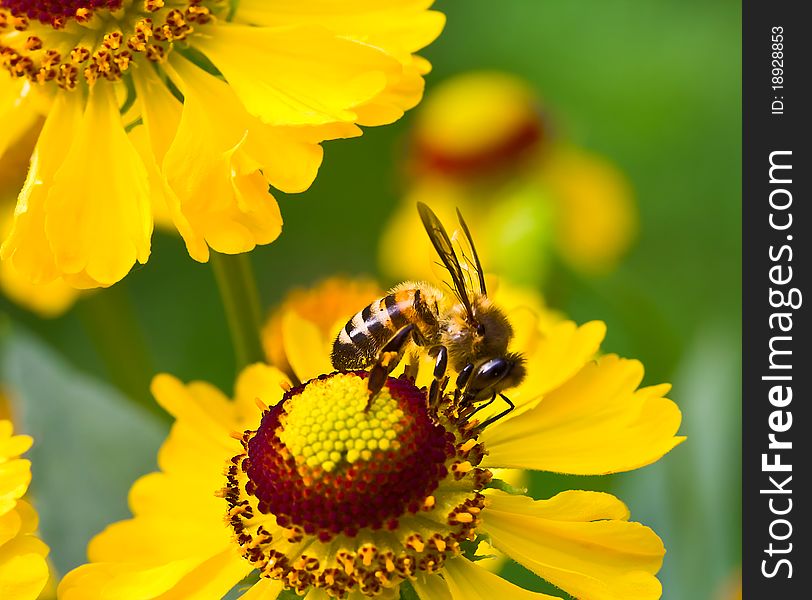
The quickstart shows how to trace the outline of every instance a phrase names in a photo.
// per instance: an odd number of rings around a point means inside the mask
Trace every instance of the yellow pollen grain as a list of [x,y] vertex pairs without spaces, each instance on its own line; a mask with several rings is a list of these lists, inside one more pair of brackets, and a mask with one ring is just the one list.
[[279,434],[280,439],[300,465],[304,464],[316,474],[320,471],[328,473],[348,466],[359,461],[370,461],[375,459],[376,451],[395,447],[393,442],[404,427],[402,422],[404,414],[385,386],[366,410],[369,394],[364,380],[353,374],[338,374],[329,378],[310,382],[299,395],[287,401],[287,413],[283,427]]

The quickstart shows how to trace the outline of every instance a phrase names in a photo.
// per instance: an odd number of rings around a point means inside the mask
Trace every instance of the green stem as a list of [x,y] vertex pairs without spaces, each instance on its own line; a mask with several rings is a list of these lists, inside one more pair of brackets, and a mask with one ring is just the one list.
[[211,262],[217,285],[219,289],[232,339],[238,371],[250,364],[264,360],[264,353],[260,339],[261,319],[261,312],[257,289],[249,254],[224,255],[212,251]]
[[155,373],[132,303],[124,282],[120,282],[112,287],[89,294],[78,304],[78,312],[85,328],[113,382],[122,392],[136,404],[165,420],[167,415],[154,400],[150,392],[150,382]]

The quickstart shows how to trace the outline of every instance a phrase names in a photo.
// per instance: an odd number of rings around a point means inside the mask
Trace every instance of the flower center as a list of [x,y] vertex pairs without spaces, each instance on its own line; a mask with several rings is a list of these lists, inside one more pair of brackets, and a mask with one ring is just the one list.
[[7,9],[16,16],[26,16],[30,19],[53,25],[55,23],[63,22],[67,19],[92,12],[97,9],[104,9],[115,10],[120,8],[123,0],[1,0],[0,6]]
[[83,80],[89,86],[101,78],[117,82],[129,69],[131,62],[139,57],[152,62],[162,62],[177,42],[184,39],[227,9],[224,0],[74,0],[68,1],[0,0],[0,65],[16,78],[24,77],[33,83],[42,84],[53,81],[62,89],[75,90]]
[[278,524],[299,526],[306,534],[316,534],[325,542],[340,532],[352,537],[362,528],[395,530],[398,525],[398,517],[405,512],[417,513],[428,496],[447,473],[446,460],[454,454],[453,437],[449,440],[444,428],[430,420],[425,409],[425,399],[412,384],[404,380],[395,380],[377,396],[367,411],[368,393],[362,374],[339,374],[312,382],[287,394],[285,400],[266,414],[256,434],[248,444],[248,475],[261,512],[275,514]]
[[415,144],[415,153],[418,169],[423,172],[463,178],[479,174],[496,172],[512,166],[537,150],[546,140],[547,134],[543,120],[539,114],[536,118],[529,118],[516,126],[514,130],[505,133],[502,139],[494,141],[491,145],[466,153],[449,152],[443,148],[418,139]]
[[438,412],[428,408],[425,389],[418,389],[408,378],[390,379],[370,405],[365,370],[324,375],[288,391],[279,403],[264,412],[259,427],[240,436],[245,451],[232,459],[227,472],[227,483],[221,494],[228,503],[227,519],[244,556],[266,577],[283,581],[285,586],[303,595],[311,586],[323,589],[330,597],[344,598],[353,590],[374,597],[419,572],[436,573],[448,558],[460,553],[460,542],[475,538],[479,512],[485,504],[481,491],[490,480],[490,472],[477,466],[485,453],[466,420],[458,418],[450,400]]

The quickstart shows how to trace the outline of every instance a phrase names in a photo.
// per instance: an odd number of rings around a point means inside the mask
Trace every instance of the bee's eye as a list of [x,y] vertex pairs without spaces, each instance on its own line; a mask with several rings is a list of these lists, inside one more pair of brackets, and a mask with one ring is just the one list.
[[475,373],[474,378],[480,383],[489,383],[499,381],[505,376],[511,365],[509,361],[503,358],[492,359],[481,365]]
[[479,323],[476,328],[476,332],[478,336],[484,336],[485,334],[485,328],[483,324]]

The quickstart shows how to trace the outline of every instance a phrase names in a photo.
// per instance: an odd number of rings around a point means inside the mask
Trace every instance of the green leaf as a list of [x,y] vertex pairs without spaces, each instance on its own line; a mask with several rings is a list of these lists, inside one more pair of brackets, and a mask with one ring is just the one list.
[[29,493],[39,513],[41,535],[51,549],[51,560],[60,575],[86,561],[85,549],[89,540],[109,523],[130,516],[126,501],[128,490],[136,478],[156,468],[156,452],[166,434],[166,426],[145,410],[136,406],[115,389],[75,370],[39,340],[16,327],[3,339],[2,380],[14,403],[15,431],[34,436],[34,446],[26,455],[32,462],[33,477]]
[[399,586],[400,596],[400,600],[420,600],[420,599],[410,582],[408,580],[404,580]]

